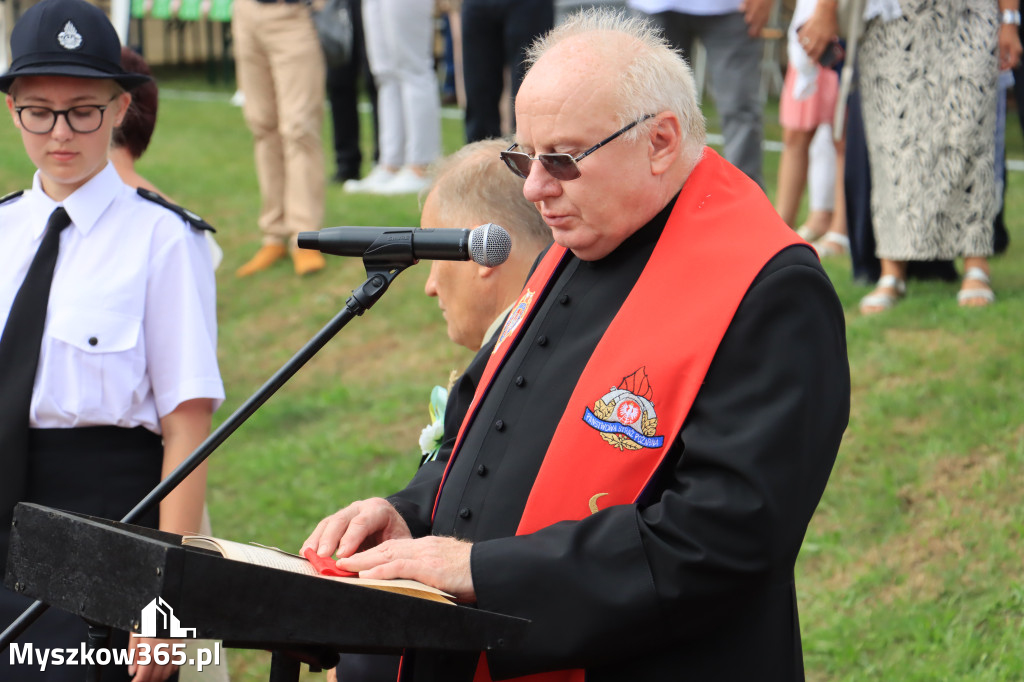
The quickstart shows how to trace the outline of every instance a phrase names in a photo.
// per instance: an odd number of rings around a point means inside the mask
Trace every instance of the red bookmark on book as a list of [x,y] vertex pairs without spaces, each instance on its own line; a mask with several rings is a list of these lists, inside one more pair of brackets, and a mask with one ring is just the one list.
[[337,567],[333,558],[319,556],[313,548],[309,547],[303,551],[303,555],[312,565],[316,571],[322,575],[337,577],[358,577],[358,573],[344,570]]

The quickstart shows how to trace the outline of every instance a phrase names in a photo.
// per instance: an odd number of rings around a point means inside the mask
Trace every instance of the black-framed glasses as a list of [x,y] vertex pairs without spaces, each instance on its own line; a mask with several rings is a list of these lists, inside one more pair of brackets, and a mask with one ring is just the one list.
[[94,104],[74,106],[64,110],[54,110],[48,107],[36,106],[17,106],[13,109],[17,115],[22,126],[28,132],[41,135],[50,133],[53,129],[59,116],[64,116],[66,123],[73,132],[81,134],[93,133],[102,126],[104,113],[117,94],[109,100],[107,104],[99,105]]
[[526,153],[513,151],[518,143],[513,144],[499,155],[511,171],[521,178],[527,178],[533,161],[540,161],[545,170],[554,178],[561,181],[575,180],[581,176],[581,172],[577,164],[581,160],[612,141],[624,133],[648,119],[653,118],[656,114],[647,114],[629,124],[575,157],[567,153],[545,153],[532,157]]

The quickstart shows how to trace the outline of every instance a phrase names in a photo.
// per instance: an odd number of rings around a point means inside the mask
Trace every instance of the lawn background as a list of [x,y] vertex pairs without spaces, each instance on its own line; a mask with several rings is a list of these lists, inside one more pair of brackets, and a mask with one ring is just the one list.
[[[1011,236],[1010,252],[991,263],[999,303],[985,310],[960,310],[955,304],[956,284],[911,282],[909,296],[894,312],[865,319],[855,309],[866,288],[852,284],[848,262],[826,262],[846,311],[854,398],[851,419],[831,481],[807,535],[797,569],[806,668],[810,680],[1024,680],[1024,505],[1020,504],[1024,481],[1024,363],[1021,322],[1024,317],[1024,173],[1011,173],[1006,212]],[[208,499],[217,536],[296,548],[319,519],[351,500],[395,491],[413,474],[418,460],[417,435],[426,422],[430,388],[466,365],[472,354],[448,342],[437,305],[422,294],[428,262],[403,272],[386,296],[363,317],[353,322],[212,456]],[[214,224],[226,257],[218,273],[221,368],[228,399],[216,416],[219,424],[339,310],[364,275],[359,259],[330,258],[325,272],[300,281],[286,264],[244,281],[232,274],[258,247],[258,193],[252,161],[252,143],[239,109],[229,104],[232,86],[207,83],[201,71],[159,70],[162,91],[158,130],[139,170],[167,193]],[[328,187],[325,225],[418,226],[417,198],[350,196],[334,183]],[[12,125],[0,125],[0,194],[26,187],[33,172]],[[268,654],[231,651],[232,680],[247,682],[267,679]],[[452,114],[443,121],[445,152],[462,144],[462,122]],[[1024,160],[1024,142],[1013,112],[1008,125],[1009,157]],[[769,102],[766,115],[767,138],[780,140],[776,103]],[[778,153],[767,152],[764,161],[769,196],[773,196]],[[330,129],[325,125],[325,151],[330,162]],[[719,128],[709,106],[710,129]]]

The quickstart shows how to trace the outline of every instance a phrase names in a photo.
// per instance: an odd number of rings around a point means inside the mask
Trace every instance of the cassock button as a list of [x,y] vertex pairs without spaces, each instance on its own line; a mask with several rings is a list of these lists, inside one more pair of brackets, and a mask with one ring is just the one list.
[[470,508],[465,507],[459,510],[459,516],[463,519],[468,519],[472,516],[472,512]]
[[488,469],[485,465],[481,464],[482,465],[479,465],[476,472],[479,476],[484,477],[488,473]]
[[91,346],[95,346],[99,343],[97,337],[93,336],[88,339],[88,344]]
[[504,430],[505,429],[505,425],[503,421],[504,420],[499,419],[495,422],[494,426],[496,431],[500,432]]
[[525,385],[526,381],[524,377],[522,376],[517,376],[514,380],[514,382],[515,386],[519,387],[523,387]]
[[543,335],[542,335],[538,337],[536,342],[538,346],[542,347],[547,345],[548,341],[547,337]]
[[559,298],[558,300],[560,304],[564,306],[569,304],[571,300],[570,296],[566,294],[562,294]]

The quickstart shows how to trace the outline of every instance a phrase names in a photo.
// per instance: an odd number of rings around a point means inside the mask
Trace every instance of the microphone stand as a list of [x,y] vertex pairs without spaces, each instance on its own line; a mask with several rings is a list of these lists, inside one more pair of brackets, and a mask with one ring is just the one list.
[[[121,523],[133,523],[158,504],[208,457],[344,327],[354,318],[361,315],[379,300],[397,276],[406,268],[418,262],[413,253],[412,233],[404,233],[404,239],[396,239],[394,233],[386,240],[380,238],[369,247],[362,257],[368,278],[346,301],[345,307],[231,415],[185,460],[154,488],[130,511],[121,519]],[[0,636],[0,654],[50,607],[46,604],[35,600]],[[90,636],[90,649],[100,645]]]

